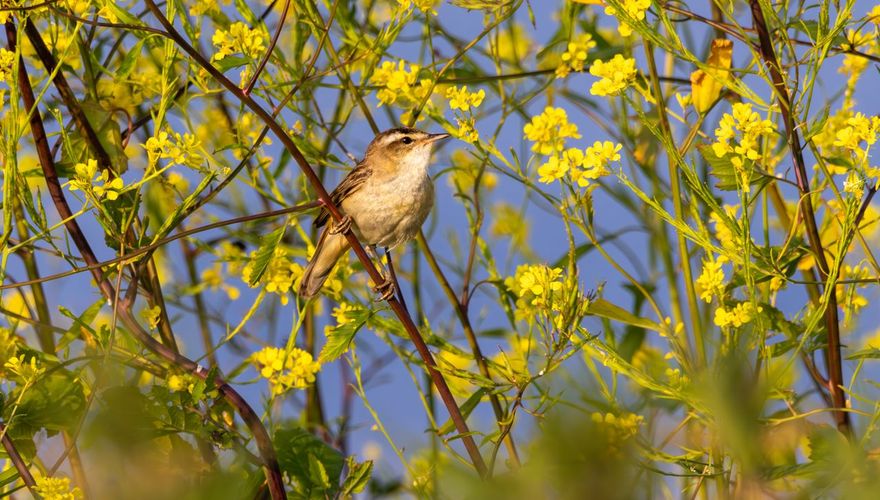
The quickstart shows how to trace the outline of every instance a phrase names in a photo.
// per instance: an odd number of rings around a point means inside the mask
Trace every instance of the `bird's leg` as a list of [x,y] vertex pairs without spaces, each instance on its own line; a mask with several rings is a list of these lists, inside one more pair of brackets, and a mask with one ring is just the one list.
[[332,225],[329,230],[330,234],[343,234],[349,231],[351,227],[352,221],[351,217],[345,214],[340,221]]
[[392,297],[393,297],[396,291],[393,279],[385,272],[384,266],[382,266],[382,261],[378,256],[375,245],[370,245],[366,247],[366,249],[372,259],[378,262],[380,273],[382,276],[382,282],[372,288],[373,291],[381,295],[375,301],[386,301]]
[[395,285],[398,300],[401,304],[408,314],[407,306],[402,292],[399,287],[399,282],[397,278],[392,256],[389,248],[385,246],[384,250],[386,259],[386,263],[390,276],[390,278]]

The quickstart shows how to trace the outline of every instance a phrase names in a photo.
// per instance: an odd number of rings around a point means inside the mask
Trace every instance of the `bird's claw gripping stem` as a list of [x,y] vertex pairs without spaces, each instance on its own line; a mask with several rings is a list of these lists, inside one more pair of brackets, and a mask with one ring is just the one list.
[[330,229],[330,234],[343,234],[349,231],[351,227],[352,221],[351,217],[345,214],[342,219],[337,223],[333,224],[333,225]]

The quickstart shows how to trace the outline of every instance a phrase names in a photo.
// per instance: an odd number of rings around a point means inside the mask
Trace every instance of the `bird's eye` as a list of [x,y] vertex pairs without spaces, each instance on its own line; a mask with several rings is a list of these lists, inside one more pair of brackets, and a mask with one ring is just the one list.
[[410,137],[407,136],[403,138],[402,137],[401,142],[404,144],[411,144],[413,141],[414,140]]

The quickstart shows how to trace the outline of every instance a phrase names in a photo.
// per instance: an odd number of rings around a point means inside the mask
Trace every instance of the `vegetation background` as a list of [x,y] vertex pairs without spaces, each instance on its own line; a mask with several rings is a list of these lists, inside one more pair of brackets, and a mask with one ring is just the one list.
[[[0,313],[1,433],[5,460],[0,485],[5,496],[24,490],[45,498],[284,498],[369,496],[656,497],[871,496],[878,488],[878,328],[880,213],[874,200],[880,169],[872,153],[880,129],[875,88],[880,88],[880,6],[867,2],[713,2],[465,0],[331,0],[225,1],[2,0],[0,7],[6,42],[0,53],[0,156],[3,160]],[[360,248],[338,267],[319,299],[305,304],[292,293],[317,238],[309,219],[378,131],[402,124],[455,135],[433,157],[438,204],[417,242],[391,251],[401,294],[379,303],[369,288],[380,273]]]

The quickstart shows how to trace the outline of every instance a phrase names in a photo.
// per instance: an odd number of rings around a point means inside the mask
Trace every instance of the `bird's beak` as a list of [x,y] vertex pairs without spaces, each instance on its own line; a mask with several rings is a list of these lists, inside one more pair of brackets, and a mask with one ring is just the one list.
[[431,143],[450,137],[450,133],[440,133],[438,134],[429,134],[425,140],[426,143]]

